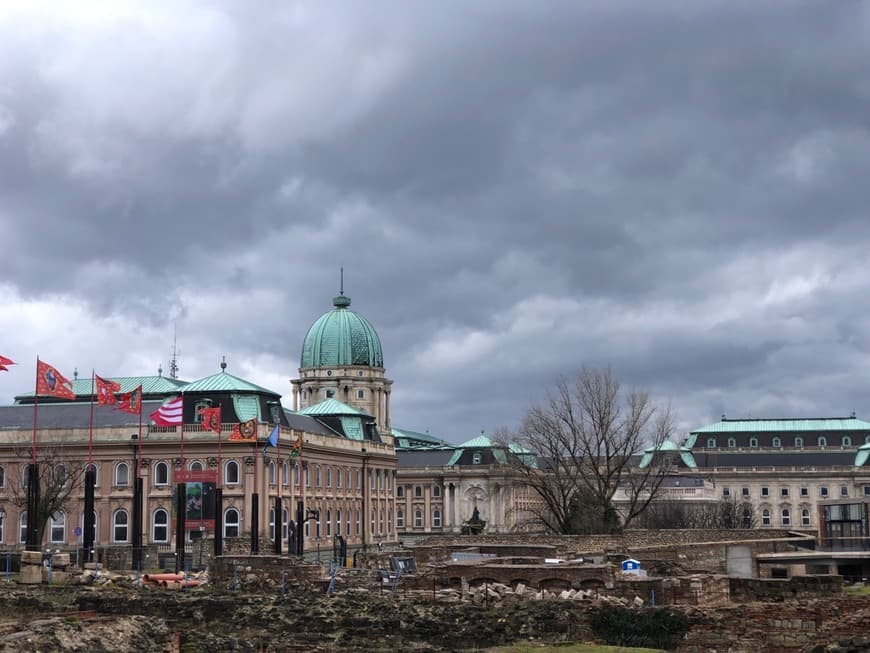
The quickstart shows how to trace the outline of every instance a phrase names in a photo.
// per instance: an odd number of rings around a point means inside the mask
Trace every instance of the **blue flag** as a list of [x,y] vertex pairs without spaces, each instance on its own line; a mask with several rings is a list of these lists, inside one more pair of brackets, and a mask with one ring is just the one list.
[[280,425],[276,424],[273,429],[268,439],[266,444],[263,449],[263,455],[265,455],[267,450],[268,446],[272,445],[270,446],[277,448],[278,446],[279,430],[279,426]]

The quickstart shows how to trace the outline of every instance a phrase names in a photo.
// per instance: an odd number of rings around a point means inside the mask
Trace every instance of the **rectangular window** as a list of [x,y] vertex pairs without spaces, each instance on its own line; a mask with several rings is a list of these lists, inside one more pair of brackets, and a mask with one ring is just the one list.
[[730,497],[731,493],[730,492],[730,488],[728,487],[723,487],[723,492],[722,490],[723,497]]
[[769,488],[765,486],[761,488],[761,496],[764,497],[768,497],[769,495]]
[[360,399],[364,399],[365,397],[365,391],[363,390],[358,390],[357,393],[357,398]]
[[742,496],[745,497],[749,497],[750,495],[750,489],[747,487],[742,487],[741,492]]
[[840,496],[843,497],[848,497],[849,493],[848,486],[842,485],[844,486],[840,486]]
[[820,496],[823,497],[828,497],[829,494],[827,486],[821,486],[820,489]]
[[870,496],[870,485],[865,485],[864,487],[863,485],[864,496]]
[[781,497],[785,498],[789,497],[789,488],[785,487],[781,487]]
[[805,487],[801,487],[800,492],[800,496],[803,497],[808,497],[809,495],[809,491],[808,487],[803,486]]

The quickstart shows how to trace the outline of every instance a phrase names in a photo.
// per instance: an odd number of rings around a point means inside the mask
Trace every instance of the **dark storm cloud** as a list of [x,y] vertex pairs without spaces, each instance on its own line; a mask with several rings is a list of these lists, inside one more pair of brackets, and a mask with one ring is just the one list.
[[[338,290],[338,267],[345,265],[347,293],[381,334],[389,375],[396,380],[393,413],[397,423],[466,440],[481,429],[513,424],[559,373],[572,374],[584,364],[612,365],[628,385],[642,385],[673,405],[688,428],[727,413],[834,414],[845,404],[868,415],[860,368],[868,359],[865,259],[870,227],[864,216],[868,204],[870,15],[860,4],[750,2],[676,3],[449,3],[445,5],[293,3],[188,3],[131,5],[72,14],[51,3],[0,14],[0,220],[6,254],[0,261],[8,321],[23,306],[63,306],[61,313],[111,331],[118,323],[148,344],[107,366],[166,360],[173,323],[185,345],[184,377],[210,373],[224,353],[238,372],[287,394],[305,332]],[[9,339],[25,351],[44,349],[48,330]],[[90,365],[91,348],[71,340],[72,364]],[[4,394],[20,391],[4,376]]]

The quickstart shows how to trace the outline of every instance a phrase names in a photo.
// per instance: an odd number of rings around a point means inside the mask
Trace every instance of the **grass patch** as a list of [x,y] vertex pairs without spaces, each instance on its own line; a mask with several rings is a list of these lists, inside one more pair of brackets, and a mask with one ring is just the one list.
[[866,585],[849,585],[844,588],[844,594],[854,596],[870,596],[870,586]]

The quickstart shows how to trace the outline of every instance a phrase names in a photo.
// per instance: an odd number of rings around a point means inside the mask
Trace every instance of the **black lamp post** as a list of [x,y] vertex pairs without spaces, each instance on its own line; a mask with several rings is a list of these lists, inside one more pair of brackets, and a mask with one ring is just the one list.
[[132,564],[134,569],[141,571],[142,559],[143,496],[143,480],[140,473],[140,467],[138,434],[131,434],[134,465],[133,493],[132,542]]

